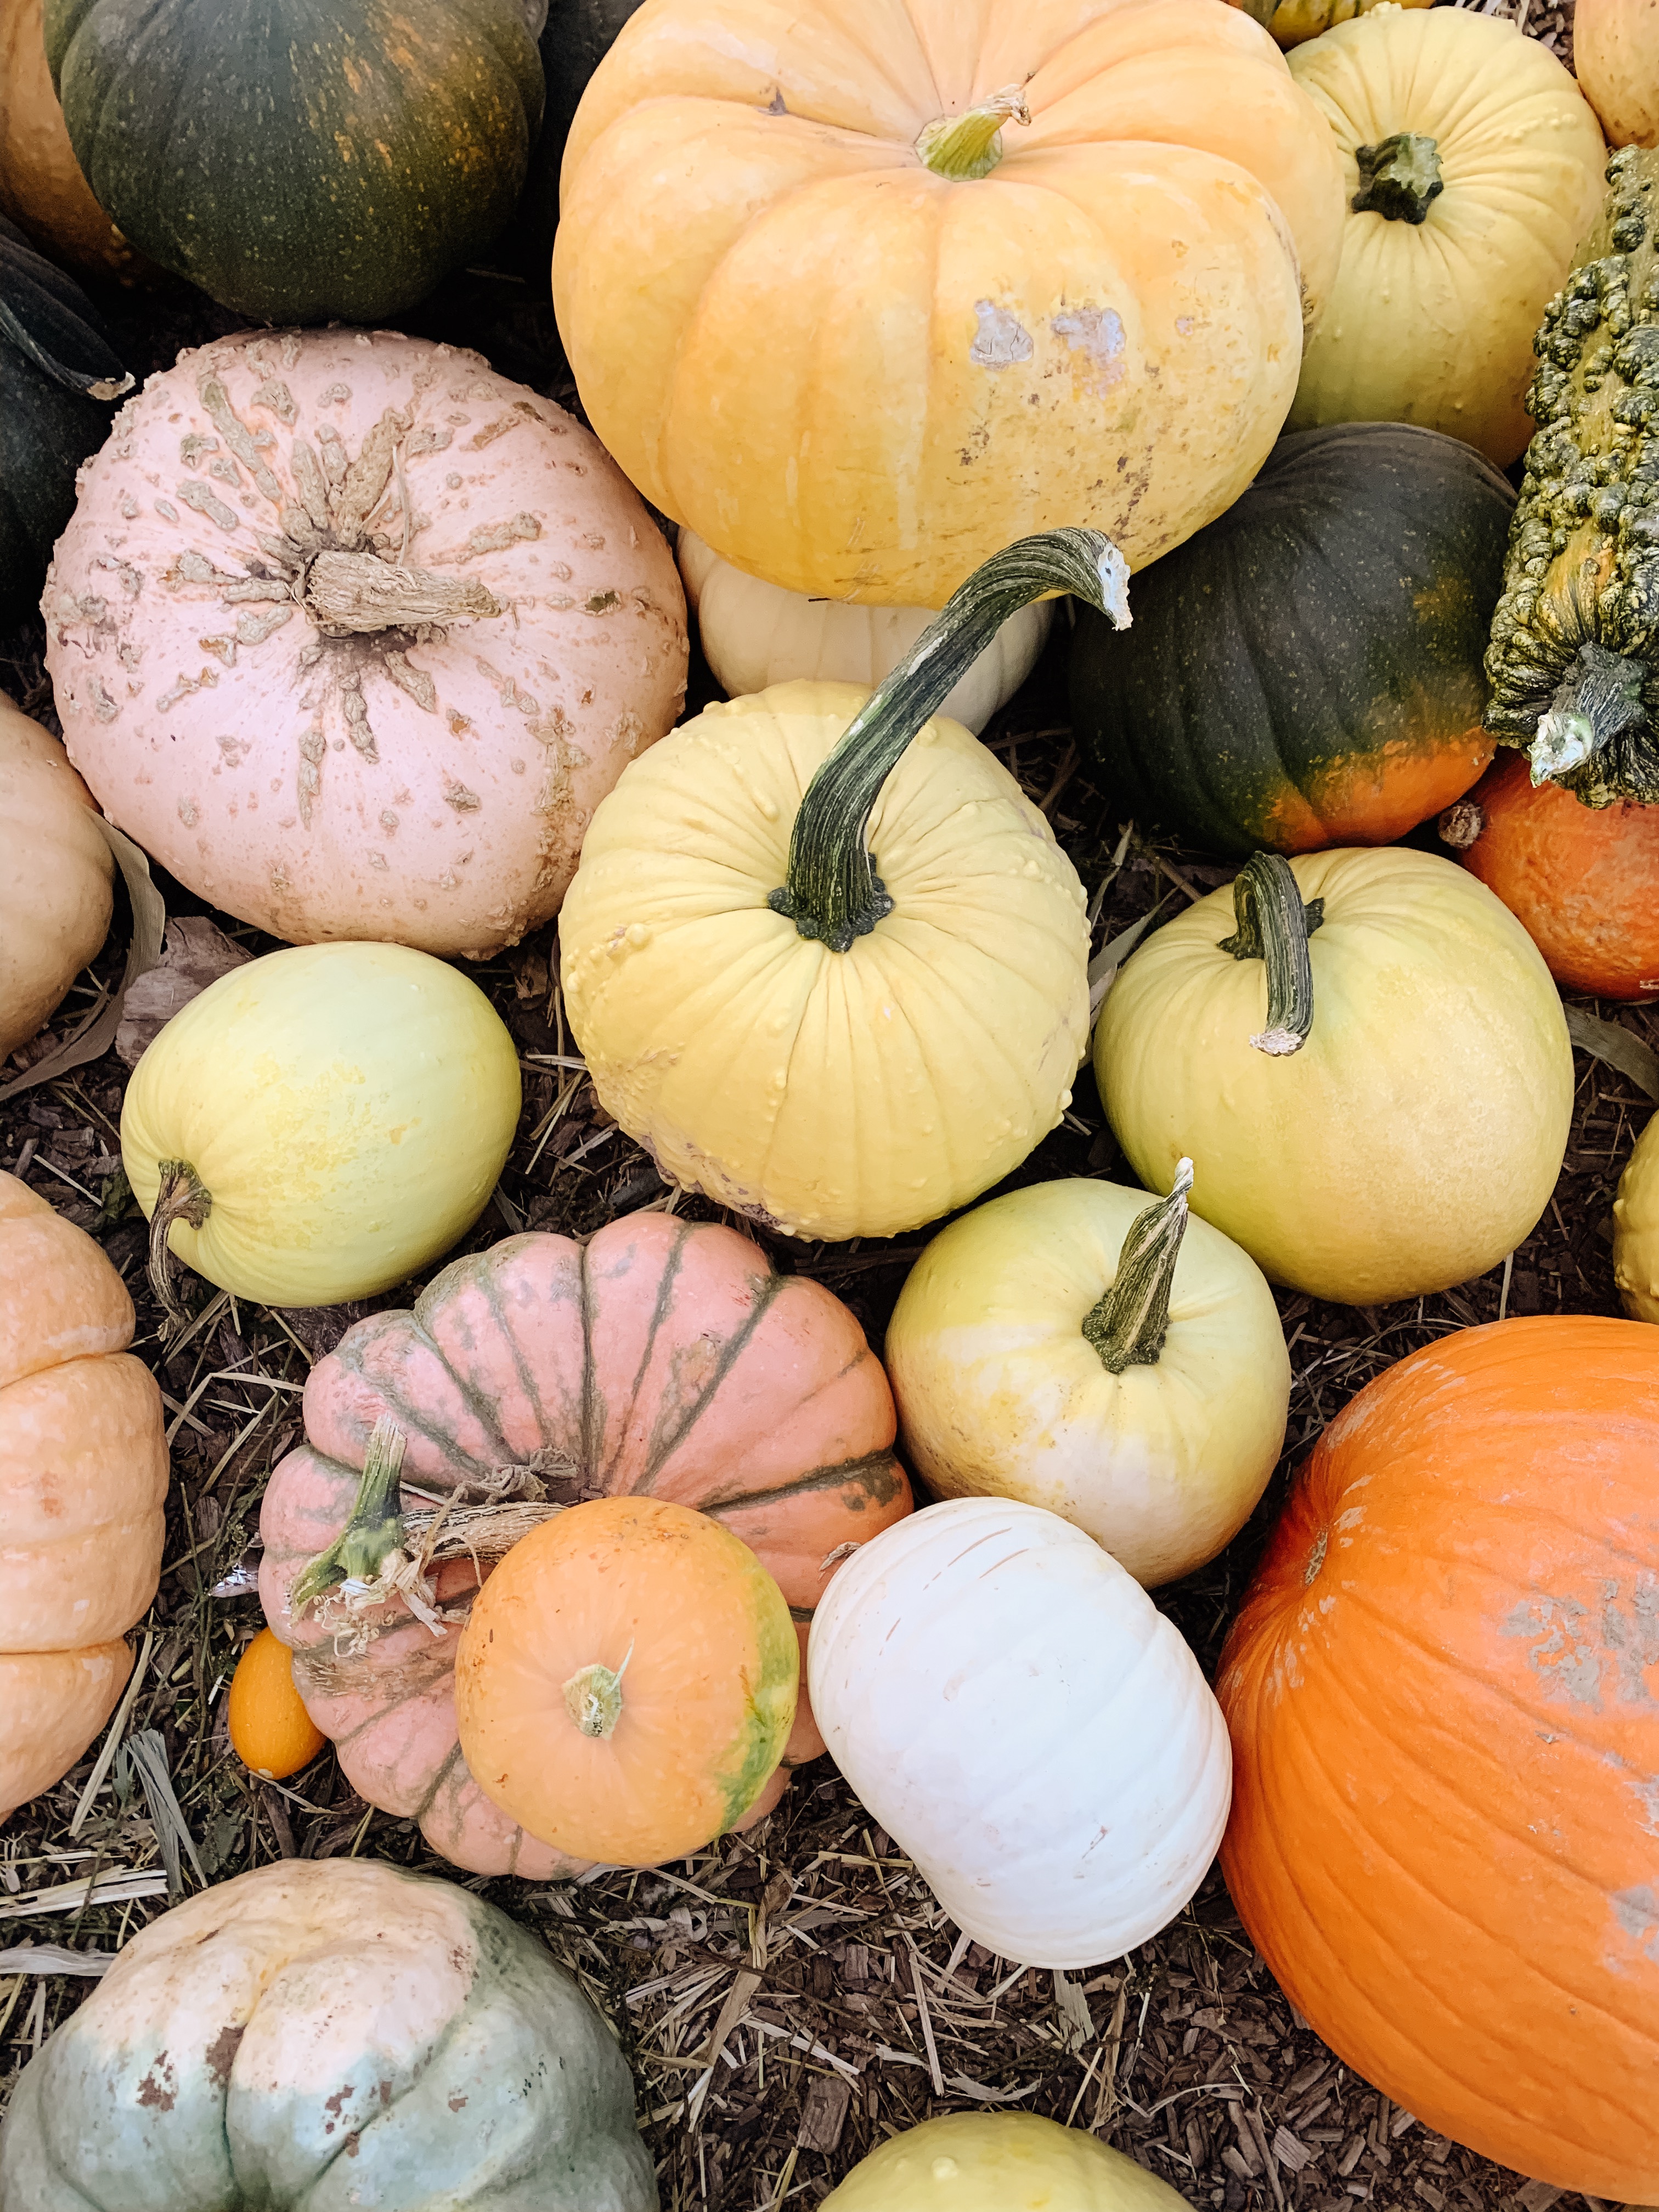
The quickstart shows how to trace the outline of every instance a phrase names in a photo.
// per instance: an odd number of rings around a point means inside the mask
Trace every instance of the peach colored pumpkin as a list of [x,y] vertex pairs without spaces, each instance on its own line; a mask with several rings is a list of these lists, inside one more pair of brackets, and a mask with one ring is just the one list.
[[[455,1261],[435,1278],[411,1312],[387,1311],[359,1322],[310,1374],[303,1403],[307,1442],[277,1466],[263,1503],[260,1593],[272,1629],[295,1649],[295,1682],[355,1788],[371,1802],[416,1820],[433,1848],[471,1870],[540,1877],[574,1871],[580,1863],[527,1837],[483,1795],[459,1753],[453,1684],[457,1644],[479,1576],[512,1539],[489,1542],[488,1514],[450,1519],[454,1556],[440,1556],[427,1578],[428,1626],[401,1591],[375,1581],[368,1593],[295,1603],[299,1577],[349,1529],[377,1423],[399,1433],[403,1510],[547,1489],[553,1504],[609,1494],[644,1494],[705,1510],[754,1549],[788,1601],[803,1647],[812,1610],[844,1553],[911,1510],[909,1486],[891,1450],[896,1423],[889,1383],[854,1316],[828,1291],[804,1278],[774,1274],[760,1249],[732,1230],[644,1212],[608,1224],[586,1243],[532,1232]],[[794,1766],[823,1749],[803,1689],[782,1766],[752,1811],[768,1810]],[[502,1504],[509,1530],[534,1524],[534,1505]],[[351,1561],[361,1581],[386,1540]]]
[[1581,88],[1597,114],[1610,146],[1659,146],[1659,0],[1577,0],[1574,20],[1574,65]]
[[155,1591],[161,1566],[167,1461],[160,1389],[143,1364],[126,1352],[136,1316],[124,1283],[96,1244],[14,1176],[0,1172],[0,1819],[60,1778],[82,1753],[112,1709],[133,1664],[123,1632],[144,1613]]
[[125,406],[86,477],[46,584],[47,656],[70,755],[111,817],[203,898],[290,942],[383,938],[444,955],[487,955],[557,911],[592,809],[631,757],[672,726],[683,696],[687,656],[684,597],[672,553],[639,500],[591,434],[552,404],[492,373],[478,356],[397,333],[246,332],[186,354]]
[[104,941],[111,919],[113,864],[109,846],[99,827],[89,793],[70,765],[62,745],[45,729],[0,696],[0,821],[6,824],[7,860],[0,882],[0,1061],[36,1035]]

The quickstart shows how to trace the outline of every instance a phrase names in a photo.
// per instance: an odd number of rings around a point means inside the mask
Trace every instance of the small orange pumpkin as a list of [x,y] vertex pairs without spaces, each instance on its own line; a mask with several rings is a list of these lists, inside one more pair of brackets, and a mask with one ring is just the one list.
[[305,1767],[324,1747],[326,1739],[313,1722],[294,1684],[291,1651],[268,1627],[261,1630],[245,1650],[233,1676],[227,1703],[227,1726],[233,1748],[252,1772],[279,1781]]

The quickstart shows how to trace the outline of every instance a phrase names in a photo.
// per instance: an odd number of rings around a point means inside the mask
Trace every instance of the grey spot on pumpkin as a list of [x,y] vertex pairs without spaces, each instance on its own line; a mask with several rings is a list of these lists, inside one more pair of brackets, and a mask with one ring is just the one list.
[[110,695],[100,679],[95,676],[91,679],[88,690],[94,719],[101,724],[107,724],[116,718],[119,711],[118,704]]
[[179,799],[177,807],[178,815],[182,824],[187,829],[195,827],[198,818],[198,809],[193,799],[186,796]]
[[1589,1619],[1587,1608],[1574,1600],[1542,1597],[1519,1601],[1499,1624],[1499,1633],[1510,1638],[1534,1640],[1528,1661],[1547,1694],[1598,1712],[1601,1711],[1601,1657],[1580,1626]]
[[205,2050],[204,2059],[210,2078],[219,2088],[228,2086],[237,2051],[246,2033],[246,2025],[227,2024]]
[[1609,1903],[1616,1924],[1634,1942],[1645,1958],[1659,1965],[1659,1892],[1647,1885],[1610,1894]]
[[1127,370],[1122,358],[1127,343],[1121,317],[1111,308],[1077,308],[1053,319],[1050,326],[1055,335],[1064,339],[1069,349],[1084,353],[1093,372],[1091,380],[1103,390],[1122,380]]
[[1013,315],[985,298],[975,302],[975,310],[978,323],[977,333],[970,347],[969,358],[974,364],[996,371],[1030,359],[1034,351],[1033,339]]

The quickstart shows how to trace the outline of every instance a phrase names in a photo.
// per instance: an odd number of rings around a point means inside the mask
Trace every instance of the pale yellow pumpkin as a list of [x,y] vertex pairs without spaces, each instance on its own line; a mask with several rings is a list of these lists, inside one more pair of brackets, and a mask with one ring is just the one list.
[[1291,73],[1323,112],[1342,159],[1348,209],[1339,274],[1323,319],[1309,340],[1289,428],[1352,421],[1405,421],[1463,439],[1504,468],[1525,449],[1533,428],[1522,403],[1535,366],[1532,337],[1601,204],[1604,147],[1595,116],[1560,62],[1509,22],[1471,9],[1382,7],[1336,27],[1290,55]]
[[5,860],[0,870],[0,1061],[35,1036],[61,1001],[76,975],[103,944],[112,916],[112,850],[98,825],[94,800],[57,739],[0,696],[0,823],[4,824]]
[[1632,1319],[1659,1322],[1659,1114],[1650,1118],[1638,1138],[1623,1174],[1614,1206],[1613,1253],[1615,1277],[1625,1310]]

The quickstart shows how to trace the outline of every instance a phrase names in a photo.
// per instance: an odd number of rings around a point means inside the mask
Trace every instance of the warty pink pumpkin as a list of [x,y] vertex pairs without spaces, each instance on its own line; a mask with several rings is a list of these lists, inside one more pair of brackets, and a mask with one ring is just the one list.
[[[910,1487],[892,1451],[897,1421],[886,1376],[849,1310],[810,1279],[775,1274],[758,1246],[731,1229],[643,1212],[608,1224],[586,1243],[532,1231],[451,1263],[410,1310],[380,1313],[356,1325],[308,1376],[303,1402],[307,1440],[274,1470],[262,1509],[261,1596],[270,1627],[294,1649],[295,1684],[353,1786],[372,1804],[416,1820],[433,1848],[471,1871],[544,1879],[579,1871],[579,1863],[526,1835],[482,1793],[460,1753],[453,1689],[456,1653],[474,1590],[514,1540],[561,1504],[605,1495],[645,1495],[705,1511],[755,1550],[788,1601],[804,1648],[814,1607],[846,1553],[912,1510]],[[748,1816],[758,1819],[786,1786],[789,1770],[824,1748],[803,1689],[782,1768]]]
[[478,355],[396,333],[331,331],[241,333],[185,354],[125,406],[83,477],[77,511],[58,544],[45,593],[48,662],[69,753],[108,815],[200,896],[289,942],[386,938],[440,954],[482,957],[557,911],[592,811],[630,759],[673,724],[688,665],[684,601],[672,553],[637,495],[591,434],[550,401],[494,374]]

